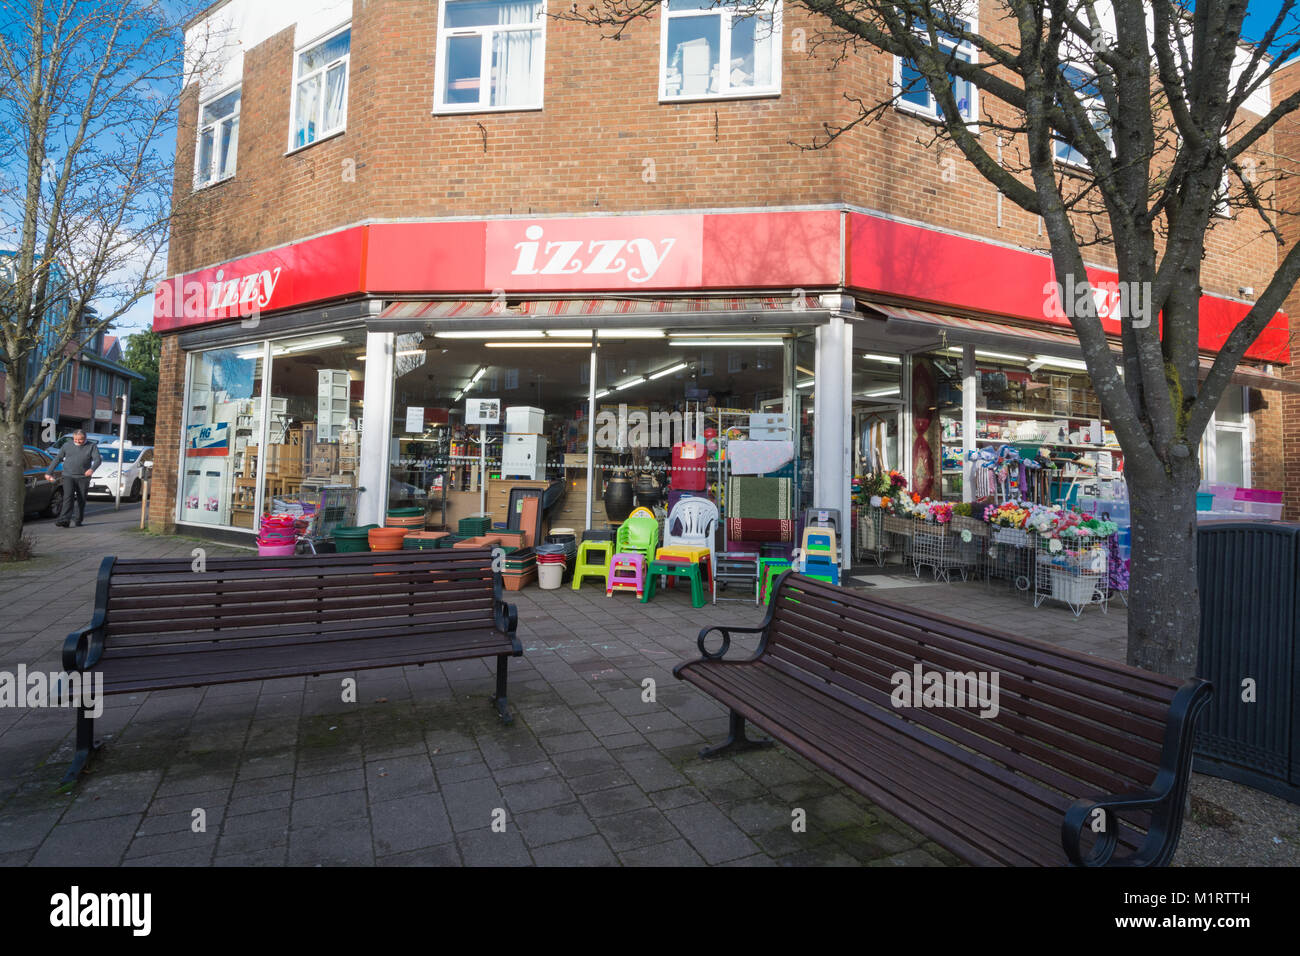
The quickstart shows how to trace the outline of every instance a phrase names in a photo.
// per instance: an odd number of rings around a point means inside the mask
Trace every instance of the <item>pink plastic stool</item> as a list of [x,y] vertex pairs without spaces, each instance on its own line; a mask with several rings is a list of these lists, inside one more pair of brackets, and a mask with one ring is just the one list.
[[607,597],[612,596],[614,590],[634,590],[639,600],[643,593],[645,577],[645,556],[634,552],[623,552],[612,555],[607,580]]

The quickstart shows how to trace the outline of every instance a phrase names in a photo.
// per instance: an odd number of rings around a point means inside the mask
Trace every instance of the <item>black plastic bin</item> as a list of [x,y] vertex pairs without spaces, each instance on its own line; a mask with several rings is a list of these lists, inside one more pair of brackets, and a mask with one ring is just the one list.
[[[1251,786],[1300,804],[1300,607],[1297,603],[1297,576],[1300,572],[1300,525],[1233,523],[1202,525],[1198,530],[1198,578],[1201,607],[1201,624],[1197,675],[1214,683],[1215,694],[1199,721],[1193,769]],[[1253,701],[1246,701],[1248,681],[1253,682]]]

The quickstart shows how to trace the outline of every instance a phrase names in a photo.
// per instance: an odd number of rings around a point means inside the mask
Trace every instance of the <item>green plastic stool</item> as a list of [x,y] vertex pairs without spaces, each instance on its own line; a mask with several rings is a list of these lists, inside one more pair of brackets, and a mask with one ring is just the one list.
[[762,559],[770,562],[765,567],[762,588],[764,605],[770,605],[773,583],[777,577],[793,566],[790,561],[771,559]]
[[646,574],[646,581],[641,599],[642,603],[647,603],[653,596],[658,575],[687,578],[691,584],[692,604],[694,608],[704,607],[705,600],[699,564],[694,562],[660,561],[650,561]]
[[[572,581],[572,590],[579,590],[584,576],[599,576],[603,587],[607,582],[609,564],[614,552],[614,541],[583,541],[579,546]],[[588,560],[588,552],[594,553],[600,560]]]

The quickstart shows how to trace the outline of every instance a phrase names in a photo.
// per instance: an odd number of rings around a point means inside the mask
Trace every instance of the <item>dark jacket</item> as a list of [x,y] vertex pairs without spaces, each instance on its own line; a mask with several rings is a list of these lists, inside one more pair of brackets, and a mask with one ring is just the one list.
[[60,449],[52,461],[47,473],[52,476],[56,467],[63,461],[65,477],[84,477],[86,471],[96,469],[103,463],[96,444],[89,441],[79,447],[69,439]]

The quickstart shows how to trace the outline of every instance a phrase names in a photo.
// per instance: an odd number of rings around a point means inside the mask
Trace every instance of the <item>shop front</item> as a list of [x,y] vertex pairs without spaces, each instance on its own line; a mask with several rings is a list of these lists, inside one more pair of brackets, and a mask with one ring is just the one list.
[[[463,518],[487,515],[490,526],[517,523],[523,497],[541,497],[549,528],[606,529],[639,505],[666,511],[685,497],[708,497],[720,511],[718,547],[789,553],[808,509],[837,510],[850,527],[855,477],[898,470],[918,494],[962,503],[1018,497],[1070,502],[1123,478],[1123,458],[1092,391],[1067,319],[1050,308],[1051,266],[1045,257],[849,210],[374,224],[359,226],[176,278],[158,289],[155,329],[176,337],[184,380],[169,426],[175,430],[175,491],[155,501],[154,519],[231,535],[254,535],[262,517],[304,500],[347,506],[349,522],[382,524],[394,509],[416,509],[426,528],[456,530]],[[1221,472],[1232,473],[1239,448],[1249,461],[1250,427],[1228,409],[1214,435]],[[1245,305],[1206,296],[1203,345],[1208,355]],[[1051,469],[980,467],[1007,448],[1048,450]],[[1251,351],[1259,362],[1282,360],[1285,317]],[[1258,369],[1241,373],[1257,388],[1281,381]],[[958,261],[980,267],[963,279],[938,266]]]

